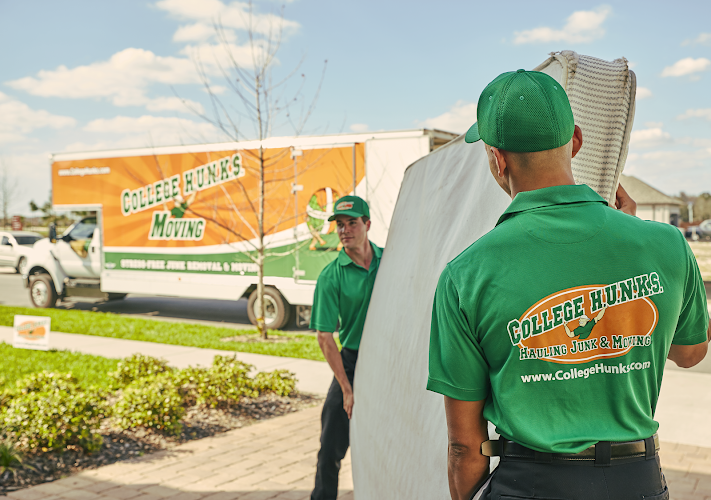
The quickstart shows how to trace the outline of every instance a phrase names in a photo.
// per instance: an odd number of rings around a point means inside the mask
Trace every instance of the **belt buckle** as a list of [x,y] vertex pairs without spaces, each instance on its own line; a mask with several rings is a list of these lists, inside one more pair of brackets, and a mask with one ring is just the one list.
[[490,457],[503,456],[503,440],[488,440],[481,443],[481,451],[482,455]]

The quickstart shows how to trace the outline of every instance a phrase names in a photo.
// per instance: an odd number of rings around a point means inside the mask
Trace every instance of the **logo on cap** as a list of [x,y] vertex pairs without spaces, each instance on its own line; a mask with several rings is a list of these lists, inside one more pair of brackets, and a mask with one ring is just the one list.
[[340,203],[336,206],[336,210],[340,210],[338,211],[345,210],[349,210],[353,208],[353,202],[345,202],[345,201]]

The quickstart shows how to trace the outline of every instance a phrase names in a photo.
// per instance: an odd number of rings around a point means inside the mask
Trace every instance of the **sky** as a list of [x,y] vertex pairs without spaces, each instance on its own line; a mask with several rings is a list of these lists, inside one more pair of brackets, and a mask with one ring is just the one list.
[[[252,17],[257,38],[278,24],[283,11],[281,44],[274,63],[273,82],[292,75],[279,95],[293,105],[274,120],[271,136],[295,135],[294,121],[309,117],[299,133],[309,135],[422,128],[433,128],[462,133],[476,120],[476,100],[486,84],[502,72],[537,67],[552,51],[569,50],[607,60],[626,57],[637,77],[637,108],[625,173],[639,178],[669,195],[711,193],[711,2],[687,1],[562,2],[394,1],[337,2],[321,0],[254,0]],[[253,63],[247,33],[248,3],[220,0],[25,1],[0,0],[0,166],[19,183],[11,212],[30,216],[28,201],[46,202],[50,188],[49,154],[54,153],[227,141],[229,137],[214,124],[214,108],[204,86],[206,82],[232,116],[243,139],[254,139],[256,132],[221,70],[229,66],[222,49],[228,45],[236,62],[248,71]],[[216,35],[215,24],[222,25],[222,37]],[[315,96],[315,108],[307,112]]]

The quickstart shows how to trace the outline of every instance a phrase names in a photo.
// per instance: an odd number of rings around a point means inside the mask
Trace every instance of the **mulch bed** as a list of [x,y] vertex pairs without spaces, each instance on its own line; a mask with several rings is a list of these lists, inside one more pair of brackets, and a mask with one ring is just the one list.
[[140,428],[117,432],[112,430],[107,423],[100,429],[104,440],[102,448],[90,455],[75,447],[69,447],[62,451],[52,451],[27,454],[24,459],[24,464],[33,467],[18,470],[15,477],[7,470],[0,478],[0,495],[35,485],[56,480],[87,469],[91,469],[161,450],[171,448],[186,442],[207,437],[301,410],[316,405],[324,399],[319,396],[298,393],[288,397],[282,397],[267,393],[255,399],[245,399],[237,406],[226,409],[215,409],[200,407],[190,407],[182,421],[183,427],[180,436],[167,436]]

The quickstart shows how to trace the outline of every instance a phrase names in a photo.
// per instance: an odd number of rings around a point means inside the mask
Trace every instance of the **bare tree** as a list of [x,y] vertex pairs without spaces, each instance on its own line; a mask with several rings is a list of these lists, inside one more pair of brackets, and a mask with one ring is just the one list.
[[19,195],[19,179],[15,177],[11,177],[7,170],[9,170],[7,162],[3,159],[2,162],[2,172],[0,176],[0,208],[2,211],[3,227],[7,227],[10,216],[10,210],[17,199]]
[[[272,136],[272,131],[286,125],[291,125],[294,135],[300,135],[314,109],[325,73],[326,61],[313,97],[307,100],[304,94],[305,76],[300,70],[304,59],[296,63],[291,71],[279,80],[274,80],[273,69],[280,63],[277,58],[284,32],[284,12],[282,8],[278,15],[257,16],[250,1],[244,18],[251,60],[249,64],[242,64],[236,55],[228,33],[218,19],[213,26],[222,52],[215,57],[215,64],[229,89],[234,102],[230,102],[219,96],[208,75],[204,59],[199,54],[194,57],[195,67],[210,100],[211,110],[207,112],[191,108],[194,113],[215,126],[233,141],[256,139],[261,143],[256,151],[245,151],[245,170],[258,177],[258,191],[252,194],[238,179],[244,199],[243,207],[237,206],[225,191],[225,198],[236,217],[233,221],[218,220],[216,213],[199,213],[191,209],[189,211],[215,223],[252,250],[245,253],[258,267],[256,323],[262,337],[267,338],[264,295],[264,263],[270,255],[266,250],[265,239],[284,219],[293,219],[294,225],[298,224],[299,214],[288,214],[283,206],[267,207],[269,196],[268,184],[288,181],[288,172],[279,172],[277,165],[290,157],[290,148],[266,151],[261,142]],[[277,211],[277,223],[265,226],[267,211]],[[242,130],[242,122],[248,123],[251,129]]]

